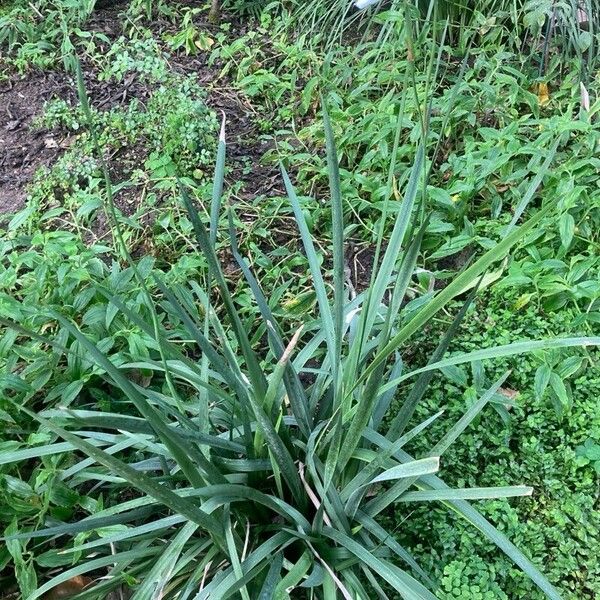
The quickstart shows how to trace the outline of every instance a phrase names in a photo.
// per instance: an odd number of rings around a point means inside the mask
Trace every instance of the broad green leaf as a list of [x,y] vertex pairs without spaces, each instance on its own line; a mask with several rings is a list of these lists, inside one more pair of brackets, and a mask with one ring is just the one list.
[[554,392],[562,405],[565,407],[569,405],[569,399],[566,387],[563,381],[560,376],[556,372],[552,372],[549,379],[549,383],[551,388]]
[[5,546],[12,559],[14,567],[14,575],[17,581],[22,597],[27,598],[31,596],[35,591],[37,587],[37,576],[31,558],[27,560],[23,556],[26,544],[17,538],[18,531],[18,524],[16,516],[4,531],[5,537]]
[[545,392],[551,376],[552,372],[551,368],[546,364],[544,364],[536,369],[534,380],[534,388],[536,397],[538,400],[543,398]]
[[571,244],[575,231],[575,222],[573,217],[570,213],[566,212],[561,215],[559,222],[559,230],[562,244],[565,249],[568,249]]

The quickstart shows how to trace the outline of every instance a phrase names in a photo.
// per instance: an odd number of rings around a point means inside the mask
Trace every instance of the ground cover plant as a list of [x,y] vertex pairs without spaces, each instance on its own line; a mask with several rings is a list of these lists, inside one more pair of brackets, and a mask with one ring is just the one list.
[[[476,3],[467,13],[394,1],[366,11],[302,4],[224,3],[217,21],[206,2],[39,3],[35,17],[22,2],[3,8],[0,24],[9,121],[3,142],[34,143],[29,154],[7,146],[9,173],[0,186],[0,205],[6,212],[1,246],[0,435],[0,514],[5,544],[0,556],[0,584],[6,597],[243,597],[594,598],[598,593],[598,444],[597,402],[598,244],[596,13],[587,6],[587,26],[567,5]],[[226,147],[218,132],[224,112]]]

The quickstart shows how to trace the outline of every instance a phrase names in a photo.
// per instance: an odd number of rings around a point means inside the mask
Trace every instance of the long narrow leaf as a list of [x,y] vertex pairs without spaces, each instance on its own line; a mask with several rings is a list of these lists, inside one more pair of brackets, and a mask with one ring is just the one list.
[[168,544],[166,548],[161,553],[151,569],[145,576],[141,584],[136,590],[131,600],[146,600],[149,598],[161,598],[165,587],[169,580],[175,564],[185,545],[198,528],[198,524],[187,522]]
[[429,452],[430,456],[439,456],[445,452],[450,446],[464,431],[467,427],[495,395],[510,374],[510,371],[507,371],[475,402],[469,407],[465,413],[459,420]]
[[511,356],[538,351],[558,348],[577,347],[600,346],[600,337],[577,337],[573,338],[557,338],[542,340],[517,342],[461,354],[428,365],[405,374],[381,387],[381,393],[416,375],[426,372],[447,367],[476,361],[499,358],[505,356]]
[[225,167],[226,149],[225,127],[226,119],[224,114],[223,114],[219,138],[213,184],[210,215],[210,241],[213,248],[216,242],[217,232],[223,187]]
[[378,558],[363,546],[348,536],[332,528],[324,527],[323,533],[337,543],[346,548],[360,560],[371,568],[397,591],[401,597],[407,600],[423,599],[424,600],[435,600],[435,596],[415,579],[397,567],[388,562]]
[[436,473],[439,469],[439,457],[436,456],[405,463],[386,470],[382,473],[371,480],[367,485],[374,483],[386,481],[390,481],[403,478],[416,477],[426,474]]
[[197,211],[184,187],[180,185],[180,193],[193,226],[195,234],[201,249],[208,263],[211,274],[215,280],[219,289],[222,301],[246,362],[250,379],[256,395],[262,399],[266,391],[266,381],[257,357],[251,346],[246,332],[236,309],[213,247],[206,229],[199,216]]
[[522,237],[540,223],[547,214],[555,207],[548,205],[525,223],[504,238],[492,249],[487,252],[472,265],[457,277],[414,316],[386,345],[374,358],[369,366],[362,374],[357,384],[365,379],[396,350],[399,346],[433,317],[441,309],[492,264],[505,256],[512,246],[516,244]]
[[[511,543],[506,536],[499,531],[466,501],[460,500],[444,500],[443,502],[473,525],[504,552],[516,565],[520,567],[551,600],[561,600],[561,597],[557,591],[543,575],[518,548]],[[426,489],[445,490],[451,489],[441,479],[434,475],[424,475],[420,481]],[[371,429],[368,433],[369,440],[383,449],[388,448],[391,442]],[[394,453],[396,459],[405,462],[414,459],[402,449]]]
[[[258,306],[274,348],[275,357],[279,360],[285,351],[285,346],[275,318],[261,289],[246,262],[239,252],[231,209],[229,216],[230,243],[233,255],[241,269],[250,287]],[[291,407],[300,428],[304,435],[308,437],[310,429],[310,418],[308,412],[308,401],[303,387],[296,372],[290,362],[286,362],[286,367],[284,375],[284,381]]]
[[21,410],[89,456],[126,480],[133,486],[141,490],[177,513],[184,515],[213,535],[217,543],[224,543],[224,534],[222,526],[217,519],[201,510],[194,504],[188,500],[179,496],[164,486],[157,483],[150,478],[132,468],[122,461],[97,448],[88,442],[32,412],[22,407],[17,407]]
[[339,385],[340,385],[341,351],[344,314],[344,242],[343,238],[344,228],[343,209],[338,158],[332,129],[326,104],[322,97],[324,131],[325,132],[327,160],[331,198],[332,224],[334,296],[333,302],[334,332],[335,349],[332,360],[332,369],[334,385],[334,406],[337,406],[337,396],[340,392]]
[[[434,374],[432,370],[420,375],[402,405],[399,412],[395,415],[390,424],[387,437],[393,439],[402,434],[402,433],[410,421],[418,404],[424,395],[427,388]],[[457,331],[474,299],[478,289],[478,284],[469,295],[446,332],[435,349],[427,364],[432,364],[442,359]],[[390,388],[386,393],[396,389],[397,385]],[[398,378],[392,375],[391,380],[397,380]]]
[[519,496],[528,496],[532,494],[534,488],[526,486],[505,486],[503,487],[469,488],[463,489],[446,489],[415,491],[407,492],[399,498],[399,502],[429,501],[438,500],[465,500],[505,498]]

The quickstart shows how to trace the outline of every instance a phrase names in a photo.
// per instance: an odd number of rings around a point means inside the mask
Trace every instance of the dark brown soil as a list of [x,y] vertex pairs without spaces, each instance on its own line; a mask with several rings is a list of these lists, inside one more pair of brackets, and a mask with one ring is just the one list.
[[[75,85],[71,77],[63,72],[33,71],[23,76],[15,74],[0,85],[0,177],[0,214],[15,212],[24,206],[26,199],[26,189],[37,169],[54,163],[70,142],[65,132],[37,129],[32,126],[36,116],[40,115],[45,101],[55,97],[63,98],[74,105],[76,101]],[[279,172],[274,165],[262,166],[261,159],[268,147],[260,138],[254,122],[254,109],[227,81],[217,81],[222,65],[208,65],[208,53],[200,53],[196,56],[174,55],[169,61],[174,71],[185,73],[195,73],[208,92],[207,105],[226,117],[227,157],[230,182],[242,182],[239,198],[248,199],[264,194],[282,194]],[[120,82],[107,82],[98,80],[93,63],[83,56],[82,63],[84,77],[91,104],[101,111],[128,104],[134,97],[144,103],[152,91],[151,86],[134,72]],[[127,3],[117,2],[108,4],[96,11],[87,26],[90,30],[103,33],[111,40],[116,39],[122,32],[122,21],[119,15]],[[124,156],[116,155],[108,169],[122,180],[129,174],[123,172]],[[157,40],[174,26],[157,18],[153,24]],[[126,153],[137,155],[136,166],[143,162],[144,148],[126,149]],[[232,37],[243,34],[240,24],[232,23]],[[210,30],[215,27],[207,22],[198,24]],[[128,204],[135,204],[135,199],[128,198]],[[106,232],[98,231],[98,238]],[[100,230],[105,228],[98,223]]]
[[25,189],[37,168],[52,164],[61,153],[61,142],[53,133],[43,129],[37,130],[32,127],[32,121],[41,112],[44,102],[53,97],[68,94],[71,87],[68,76],[59,72],[42,72],[36,71],[22,78],[17,76],[0,84],[0,163],[0,213],[14,212],[23,207],[25,200]]
[[[364,291],[369,286],[373,267],[373,263],[375,256],[375,247],[367,244],[351,243],[346,249],[346,253],[345,257],[347,266],[349,270],[349,279],[357,293]],[[382,256],[385,251],[383,247]]]
[[[239,199],[249,199],[268,194],[279,195],[284,193],[279,169],[273,164],[263,164],[261,160],[266,151],[270,149],[267,141],[260,139],[256,124],[256,111],[244,96],[242,95],[226,80],[216,81],[218,76],[224,65],[217,62],[209,66],[209,53],[201,52],[194,56],[189,56],[182,53],[172,57],[170,63],[175,72],[196,74],[199,82],[205,86],[208,91],[207,104],[226,119],[227,164],[230,169],[230,180],[243,183]],[[245,34],[245,25],[232,21],[231,38],[237,38]],[[201,29],[215,29],[214,25],[205,20],[200,22],[196,21],[196,25]],[[168,31],[172,28],[167,24],[160,32]]]

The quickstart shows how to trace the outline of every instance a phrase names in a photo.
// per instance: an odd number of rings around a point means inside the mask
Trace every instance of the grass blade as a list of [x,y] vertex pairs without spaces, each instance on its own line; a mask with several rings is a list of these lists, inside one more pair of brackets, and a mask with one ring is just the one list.
[[[400,436],[410,421],[418,404],[424,395],[427,388],[434,374],[433,370],[421,374],[411,389],[400,410],[391,421],[387,436],[388,438],[393,439]],[[434,363],[440,360],[447,350],[474,299],[478,289],[478,285],[474,288],[440,341],[430,358],[428,364]],[[388,393],[397,388],[396,384],[384,393]],[[391,379],[396,380],[399,379],[392,374]]]
[[328,349],[331,356],[335,356],[337,347],[335,339],[335,331],[334,320],[328,299],[325,284],[322,275],[320,261],[314,246],[312,236],[309,230],[305,219],[293,185],[284,166],[281,165],[282,176],[284,183],[296,220],[309,265],[311,275],[317,298],[320,314],[320,318],[324,331]]
[[193,460],[198,462],[206,475],[218,480],[223,477],[220,473],[205,457],[174,431],[167,426],[161,416],[151,404],[139,393],[135,387],[123,374],[92,342],[68,321],[58,313],[52,313],[55,319],[59,321],[81,344],[89,352],[91,356],[106,372],[134,404],[141,414],[146,418],[158,435],[169,449],[173,456],[192,485],[199,486],[204,485],[204,479]]
[[218,225],[223,187],[225,167],[226,149],[225,127],[226,121],[225,115],[223,114],[219,138],[213,184],[210,215],[210,232],[209,237],[211,245],[214,247],[216,243]]
[[[240,253],[238,248],[235,228],[233,222],[232,210],[229,210],[229,219],[230,242],[234,258],[240,267],[252,291],[262,317],[266,325],[268,334],[271,341],[276,359],[280,360],[285,350],[285,346],[278,325],[263,293],[246,262]],[[299,378],[290,361],[286,361],[286,366],[284,374],[284,382],[292,410],[300,429],[307,438],[309,434],[311,422],[308,411],[308,400]]]
[[180,530],[160,554],[153,567],[145,576],[141,584],[136,590],[131,600],[146,600],[149,598],[162,598],[164,589],[170,579],[170,576],[181,553],[185,545],[198,528],[198,524],[187,522]]
[[274,558],[269,569],[257,598],[257,600],[272,600],[275,596],[275,591],[276,587],[281,580],[281,571],[283,563],[283,554],[279,551]]
[[407,600],[414,600],[418,598],[425,600],[435,600],[435,596],[415,579],[397,567],[388,562],[378,558],[363,546],[348,536],[336,530],[329,527],[324,527],[323,533],[335,542],[344,547],[360,560],[377,573],[399,593],[401,597]]
[[476,361],[499,358],[506,356],[513,356],[526,353],[559,348],[577,347],[600,346],[600,337],[577,337],[573,338],[557,338],[542,340],[517,342],[461,354],[428,365],[405,374],[400,377],[385,384],[381,389],[381,394],[405,380],[413,376],[430,371],[450,366]]
[[439,456],[436,456],[405,463],[388,469],[379,475],[373,478],[370,482],[364,485],[369,485],[373,483],[388,481],[410,477],[418,477],[422,475],[434,473],[439,470]]
[[[460,515],[473,525],[508,556],[529,578],[552,600],[561,600],[559,593],[543,575],[530,561],[504,534],[499,531],[465,500],[444,500],[445,505]],[[424,475],[420,481],[426,489],[441,490],[451,489],[441,479],[434,475]],[[390,441],[372,430],[368,433],[370,441],[383,449],[389,447]],[[398,450],[394,455],[397,460],[405,462],[413,460],[412,456],[402,450]],[[372,511],[368,512],[372,517]]]
[[381,364],[406,340],[426,323],[453,298],[463,290],[492,264],[505,256],[512,246],[516,244],[522,237],[540,223],[547,214],[553,209],[553,205],[548,205],[517,229],[508,235],[494,247],[477,260],[474,264],[459,275],[412,318],[376,355],[369,366],[363,373],[358,382],[367,378]]
[[430,456],[439,456],[445,452],[450,446],[454,442],[494,396],[499,389],[509,376],[510,371],[507,371],[485,392],[477,402],[473,403],[459,420],[429,452]]
[[214,250],[205,227],[200,218],[197,211],[185,189],[180,184],[180,193],[194,228],[195,234],[201,249],[208,263],[210,272],[217,284],[223,303],[237,340],[240,345],[248,370],[250,380],[256,396],[262,399],[266,391],[266,380],[262,371],[258,358],[252,349],[246,332],[237,312]]
[[467,500],[490,499],[505,498],[519,496],[528,496],[532,494],[534,488],[526,486],[507,486],[503,487],[492,487],[478,488],[456,489],[430,490],[407,492],[398,499],[399,502],[429,501],[438,500]]
[[134,469],[122,461],[97,448],[71,432],[67,431],[27,409],[16,406],[21,410],[44,426],[58,435],[97,462],[105,466],[124,479],[131,485],[147,494],[177,513],[185,516],[191,521],[199,525],[214,537],[216,543],[225,548],[223,528],[217,519],[201,510],[194,504],[185,498],[179,496],[164,486],[157,483],[147,476]]
[[338,404],[337,400],[340,393],[340,371],[345,299],[344,294],[344,230],[343,207],[340,184],[339,163],[333,133],[325,100],[321,98],[323,109],[323,119],[326,143],[326,149],[331,199],[332,223],[333,253],[334,303],[333,307],[335,351],[332,362],[332,370],[334,385],[334,407]]
[[533,179],[526,192],[521,199],[515,210],[513,217],[509,225],[504,230],[503,235],[507,235],[514,227],[526,209],[538,188],[543,178],[548,172],[550,165],[556,154],[561,137],[559,136],[551,148],[546,159],[542,165],[537,171]]

